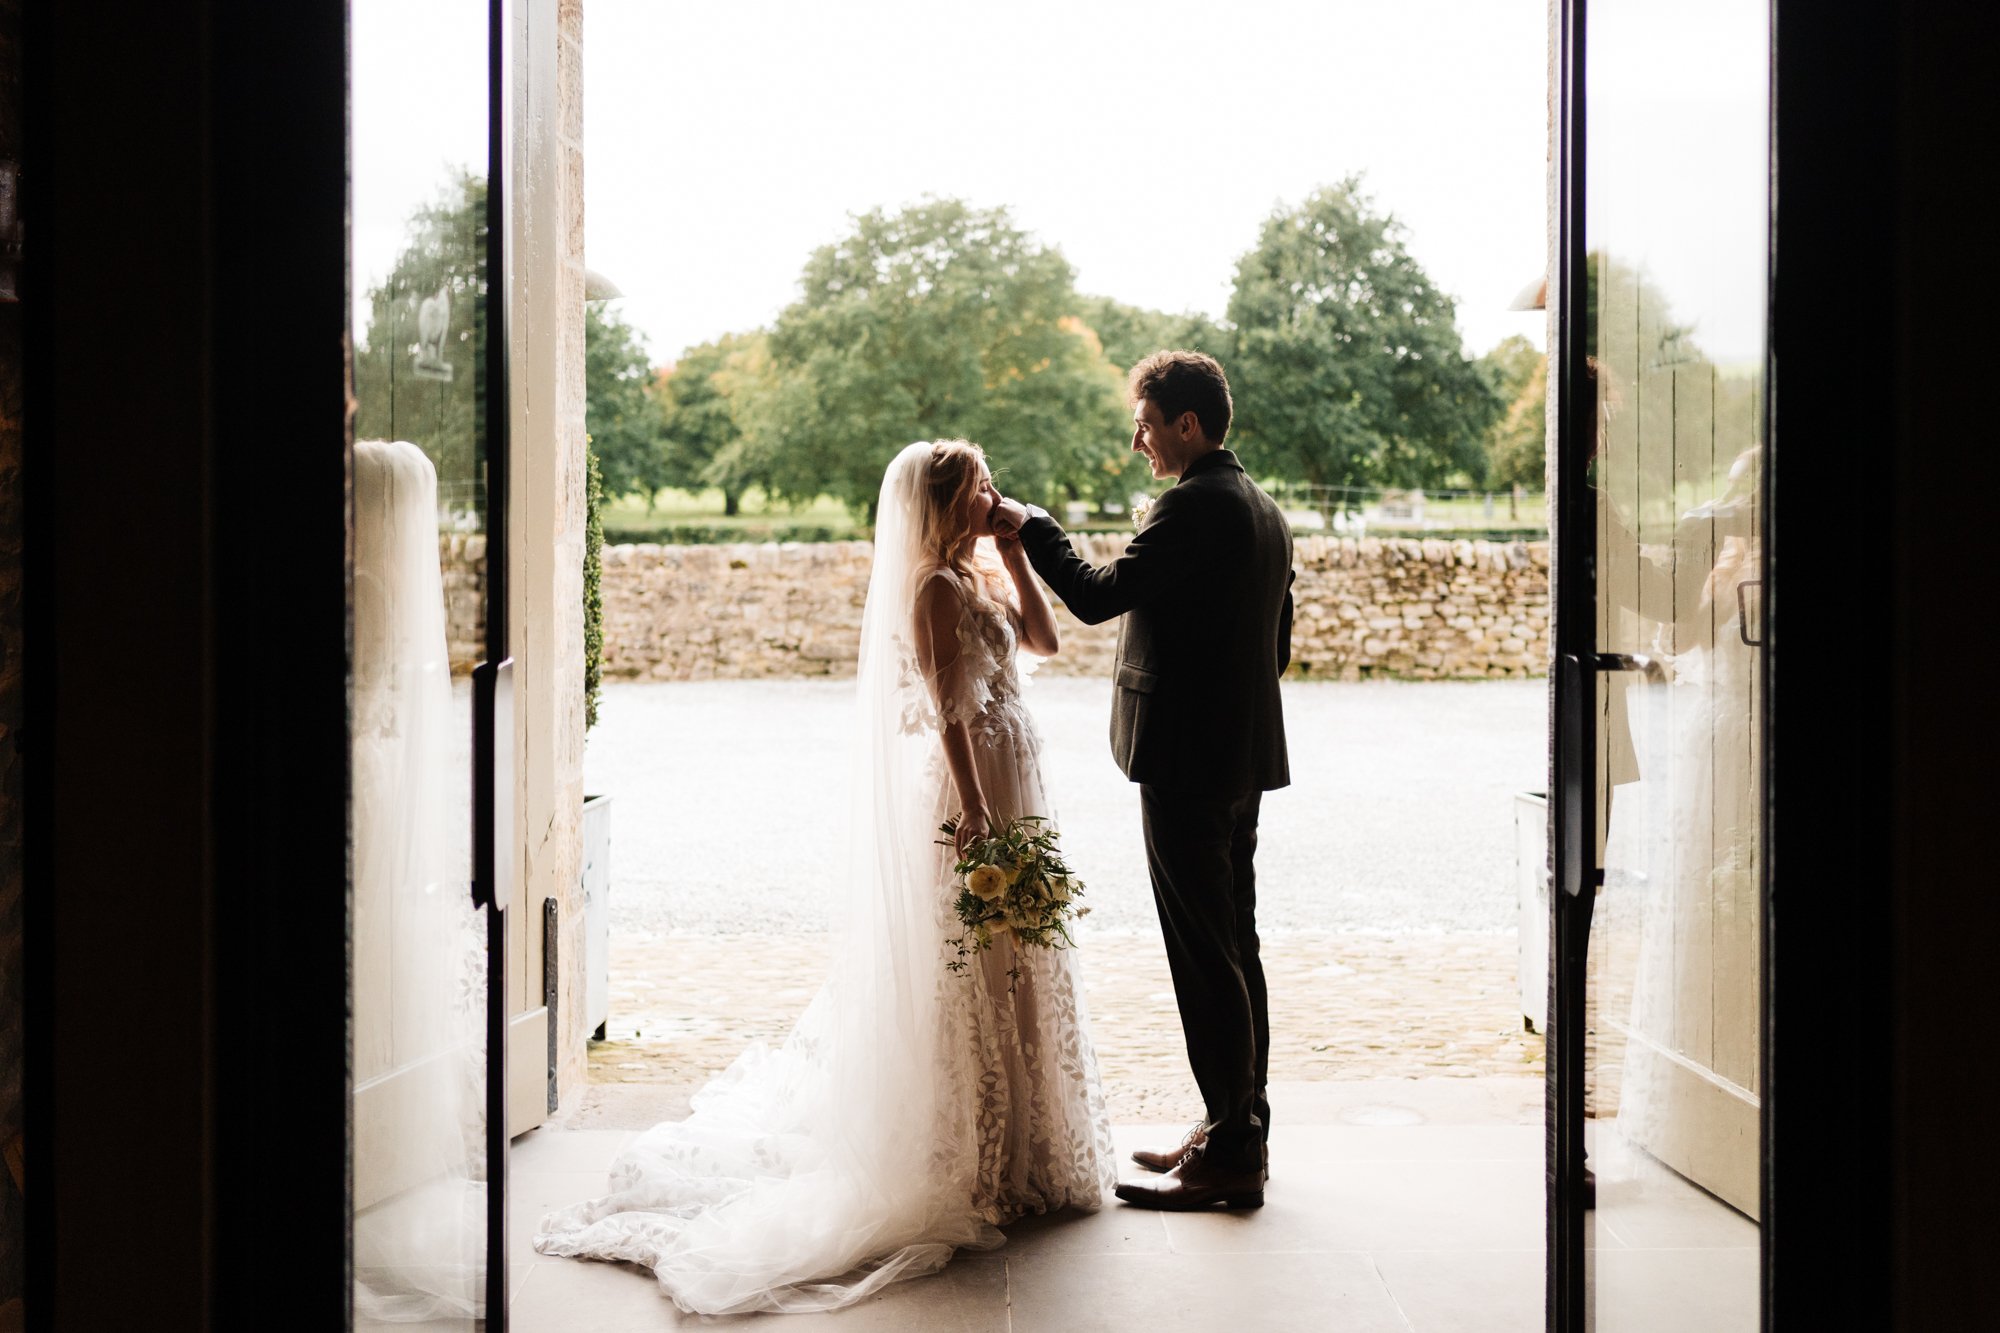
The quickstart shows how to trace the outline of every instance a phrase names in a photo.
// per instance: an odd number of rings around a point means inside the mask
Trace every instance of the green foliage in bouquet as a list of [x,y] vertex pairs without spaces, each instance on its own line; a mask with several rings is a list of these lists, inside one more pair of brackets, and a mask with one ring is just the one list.
[[[952,971],[964,974],[972,957],[990,948],[996,935],[1011,934],[1018,944],[1046,948],[1073,946],[1067,925],[1090,910],[1077,902],[1085,889],[1063,858],[1056,834],[1041,816],[1023,816],[969,847],[954,867],[958,890],[955,912],[965,931],[947,942],[957,955],[946,963]],[[957,825],[955,819],[942,825],[940,845],[955,846]],[[1010,969],[1009,978],[1018,978],[1018,970]]]

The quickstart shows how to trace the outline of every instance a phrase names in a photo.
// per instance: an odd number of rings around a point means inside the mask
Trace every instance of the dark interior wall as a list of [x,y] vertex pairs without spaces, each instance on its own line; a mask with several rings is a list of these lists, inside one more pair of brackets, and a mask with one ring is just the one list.
[[[24,1051],[23,1000],[23,819],[24,769],[20,749],[24,714],[22,566],[24,503],[22,480],[22,317],[20,307],[0,293],[0,1145],[12,1161],[24,1123],[21,1077]],[[21,13],[19,0],[0,0],[0,163],[18,162],[21,148]],[[22,1292],[25,1201],[10,1174],[0,1172],[0,1312]]]
[[[1994,1319],[1992,1214],[2000,1183],[1991,1095],[2000,931],[2000,845],[1995,816],[2000,737],[1993,676],[1993,616],[2000,603],[1994,535],[2000,524],[2000,398],[1993,392],[1994,293],[2000,290],[1990,200],[2000,196],[2000,160],[1991,138],[2000,121],[2000,25],[1991,6],[1960,0],[1931,0],[1900,6],[1896,180],[1893,514],[1895,541],[1892,699],[1895,743],[1890,755],[1895,968],[1900,1001],[1890,1042],[1896,1158],[1893,1163],[1897,1325],[1910,1331],[1979,1327]],[[1875,1061],[1863,1059],[1854,1073],[1877,1078]]]
[[[257,1326],[253,1311],[283,1310],[287,1329],[337,1325],[344,1296],[344,629],[322,609],[344,589],[342,6],[167,0],[148,6],[0,1],[0,44],[27,27],[29,282],[21,307],[0,307],[0,483],[24,469],[0,506],[0,813],[26,803],[30,893],[8,897],[10,837],[0,819],[0,965],[9,911],[24,911],[36,969],[27,978],[32,1309],[71,1328]],[[1789,1],[1778,6],[1779,185],[1774,458],[1774,798],[1774,1208],[1778,1328],[1972,1328],[1989,1312],[1990,1208],[2000,1193],[1983,1090],[1994,1014],[1993,710],[1984,621],[1996,603],[1991,510],[1999,491],[1986,357],[1995,274],[1981,195],[1993,193],[1992,19],[1963,2],[1840,7]],[[272,561],[258,521],[277,493],[298,525]],[[8,560],[24,520],[28,639],[20,638]],[[24,320],[30,398],[4,379]],[[25,686],[34,744],[17,725]]]
[[[35,747],[48,803],[34,810],[41,865],[31,904],[41,942],[30,1005],[52,1058],[29,1071],[50,1115],[30,1127],[36,1186],[61,1198],[36,1197],[35,1261],[52,1283],[30,1302],[39,1323],[52,1289],[62,1327],[139,1327],[154,1311],[204,1313],[213,1241],[206,1185],[213,1167],[211,958],[214,681],[209,533],[211,467],[209,333],[216,319],[208,227],[206,101],[193,79],[207,64],[199,13],[185,4],[115,7],[83,2],[31,6],[31,129],[24,209],[30,232],[25,300],[38,358],[27,423],[34,481],[31,571],[47,614],[31,641]],[[133,1272],[102,1281],[105,1235],[146,1236]]]
[[1989,1098],[2000,894],[1991,826],[1995,725],[1987,646],[1996,594],[1993,503],[2000,495],[1989,357],[1996,272],[1985,198],[1996,193],[1992,11],[1959,0],[1838,6],[1783,0],[1777,5],[1771,618],[1773,685],[1769,1075],[1771,1302],[1776,1327],[1938,1330],[1985,1326],[1991,1320],[1991,1203],[2000,1193]]
[[[341,1327],[347,1298],[346,763],[345,5],[336,0],[162,0],[146,5],[64,0],[28,4],[28,386],[30,807],[29,980],[30,1318],[64,1328]],[[287,521],[274,556],[271,513]]]

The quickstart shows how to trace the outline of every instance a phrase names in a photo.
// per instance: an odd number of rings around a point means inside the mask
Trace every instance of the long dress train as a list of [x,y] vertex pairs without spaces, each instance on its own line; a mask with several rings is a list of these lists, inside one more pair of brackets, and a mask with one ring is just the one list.
[[[865,1298],[890,1282],[939,1270],[956,1249],[1001,1245],[1000,1226],[1029,1213],[1098,1206],[1115,1181],[1109,1126],[1072,952],[1015,947],[1004,936],[963,975],[946,969],[954,934],[949,850],[938,845],[938,826],[956,804],[942,759],[941,725],[966,723],[990,811],[999,819],[1049,813],[1039,777],[1037,736],[1020,694],[1014,613],[984,581],[926,567],[914,543],[926,444],[904,450],[885,477],[862,648],[851,844],[841,936],[827,980],[781,1047],[753,1046],[694,1097],[689,1118],[653,1127],[621,1152],[611,1169],[609,1194],[550,1213],[533,1242],[542,1254],[631,1261],[649,1267],[678,1307],[700,1314],[834,1309]],[[927,644],[911,613],[921,584],[945,578],[962,603],[955,643]]]

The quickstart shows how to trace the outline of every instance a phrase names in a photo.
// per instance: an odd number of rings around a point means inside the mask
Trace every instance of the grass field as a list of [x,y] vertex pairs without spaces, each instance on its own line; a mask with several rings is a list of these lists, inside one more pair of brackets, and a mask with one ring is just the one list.
[[677,525],[742,528],[748,531],[793,527],[825,527],[838,536],[851,535],[855,526],[851,513],[835,499],[823,496],[796,510],[769,501],[756,489],[744,495],[738,516],[726,516],[723,495],[718,489],[696,493],[669,490],[661,492],[650,513],[643,496],[626,496],[607,502],[602,511],[607,538],[615,541],[620,532],[644,531]]

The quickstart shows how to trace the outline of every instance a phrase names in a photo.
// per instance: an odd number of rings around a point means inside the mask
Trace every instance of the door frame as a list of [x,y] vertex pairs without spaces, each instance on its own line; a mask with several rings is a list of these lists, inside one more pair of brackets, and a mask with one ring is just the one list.
[[[1964,1173],[1993,1174],[1990,1151],[1961,1103],[1910,1095],[1930,1070],[1959,1066],[1948,1027],[1911,1017],[1968,1013],[1969,940],[1992,938],[1993,896],[1970,905],[1952,883],[1905,868],[1912,859],[1972,866],[1979,821],[1947,814],[1971,790],[1949,772],[1910,764],[1942,743],[1934,733],[1919,750],[1899,730],[1927,707],[1956,735],[1944,672],[1960,632],[1963,598],[1906,553],[1945,554],[1954,538],[1912,518],[1908,501],[1924,473],[1909,464],[1917,329],[1956,330],[1963,346],[1980,320],[1958,281],[1905,286],[1899,279],[1937,254],[1939,229],[1949,224],[1961,245],[1945,262],[1984,253],[1966,218],[1913,225],[1905,194],[1916,184],[1945,200],[1968,197],[1970,115],[1952,97],[1981,83],[1978,44],[1925,8],[1771,0],[1771,173],[1761,575],[1764,581],[1761,1056],[1761,1320],[1763,1328],[1886,1327],[1918,1304],[1975,1310],[1983,1262],[1939,1175],[1917,1186],[1901,1182],[1916,1141],[1937,1142],[1974,1202],[1991,1198]],[[1582,1197],[1582,1024],[1583,966],[1595,857],[1590,695],[1595,689],[1595,533],[1582,476],[1596,426],[1583,346],[1587,0],[1554,0],[1554,426],[1552,600],[1556,614],[1550,840],[1558,888],[1552,899],[1547,1115],[1547,1327],[1569,1333],[1590,1327]],[[1855,478],[1871,478],[1884,511],[1876,559],[1812,561],[1813,553],[1853,549]],[[1967,384],[1939,384],[1923,402],[1941,429],[1990,432],[1990,409]],[[1922,965],[1912,964],[1910,923],[1927,909],[1934,917]],[[1932,630],[1932,652],[1891,631],[1907,623]],[[1991,450],[1959,469],[1994,468]],[[1808,553],[1786,568],[1785,549]]]
[[[150,6],[43,0],[22,6],[23,77],[25,626],[24,1095],[29,1327],[251,1327],[277,1309],[298,1329],[346,1327],[351,1295],[348,978],[348,593],[346,5],[339,0],[163,0]],[[105,1280],[103,1236],[145,1234]],[[285,495],[283,536],[272,533],[272,495]]]
[[1587,0],[1556,0],[1554,149],[1556,233],[1552,262],[1554,435],[1547,492],[1551,511],[1552,727],[1549,817],[1552,866],[1545,1064],[1545,1310],[1551,1333],[1580,1333],[1589,1326],[1584,1175],[1586,954],[1596,883],[1596,757],[1594,705],[1596,686],[1596,521],[1593,492],[1583,482],[1594,441],[1596,408],[1587,375],[1585,333],[1586,263],[1584,220],[1587,118],[1584,72],[1587,47]]

